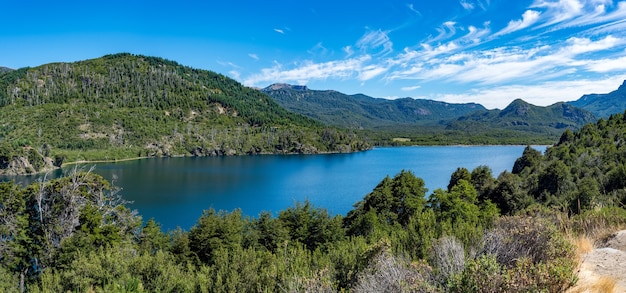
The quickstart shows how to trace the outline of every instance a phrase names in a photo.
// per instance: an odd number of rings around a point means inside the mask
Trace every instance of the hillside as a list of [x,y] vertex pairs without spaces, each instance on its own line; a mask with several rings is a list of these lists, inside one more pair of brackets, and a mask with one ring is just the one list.
[[624,83],[616,90],[606,94],[590,94],[584,95],[579,99],[568,104],[584,109],[593,113],[598,117],[607,118],[612,114],[622,113],[626,108],[626,80]]
[[430,100],[407,98],[392,100],[373,98],[362,94],[350,95],[331,90],[312,90],[304,86],[297,86],[285,84],[273,84],[262,90],[288,110],[308,116],[326,124],[360,129],[364,128],[369,129],[386,126],[420,124],[436,122],[455,118],[479,110],[486,110],[483,106],[474,103],[462,104],[453,104]]
[[11,71],[13,70],[13,69],[5,67],[0,66],[0,73]]
[[72,63],[56,63],[0,73],[0,138],[1,144],[0,169],[12,169],[16,172],[33,172],[69,160],[108,160],[148,156],[257,154],[262,153],[308,153],[355,151],[368,147],[353,134],[327,127],[309,118],[286,111],[267,96],[256,90],[245,87],[233,80],[217,73],[183,66],[175,62],[155,57],[137,56],[123,53]]
[[449,122],[447,129],[452,130],[459,130],[478,135],[479,134],[501,131],[510,131],[521,134],[526,134],[530,133],[539,134],[555,139],[566,129],[578,129],[585,124],[596,120],[595,116],[589,112],[575,107],[565,103],[557,103],[546,107],[536,106],[528,103],[518,98],[502,110],[492,110],[476,112]]

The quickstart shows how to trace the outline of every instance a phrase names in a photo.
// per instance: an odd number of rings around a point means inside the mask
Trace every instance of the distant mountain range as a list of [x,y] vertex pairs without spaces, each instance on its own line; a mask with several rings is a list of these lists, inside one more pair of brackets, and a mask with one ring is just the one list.
[[459,117],[481,110],[487,110],[482,105],[474,103],[460,104],[453,104],[431,100],[406,98],[391,100],[370,97],[362,94],[350,95],[331,90],[311,90],[306,87],[286,84],[274,84],[261,90],[269,95],[282,106],[291,111],[305,115],[327,124],[353,128],[375,128],[383,126],[419,124],[432,123]]
[[270,96],[282,106],[291,111],[305,115],[327,124],[359,129],[384,130],[411,136],[418,132],[443,133],[459,136],[468,134],[486,137],[489,142],[504,137],[516,137],[555,139],[567,128],[576,129],[587,123],[594,122],[598,118],[607,117],[611,114],[620,113],[626,111],[626,82],[619,89],[608,94],[599,94],[585,95],[575,102],[559,103],[545,107],[532,105],[520,99],[514,101],[503,110],[488,110],[478,103],[454,104],[430,100],[406,98],[391,100],[370,97],[362,94],[350,95],[331,90],[312,90],[304,86],[284,84],[274,84],[260,90]]
[[489,131],[489,129],[496,130],[503,130],[501,129],[547,134],[553,136],[560,135],[566,128],[576,129],[587,123],[595,122],[597,119],[594,114],[588,111],[563,102],[544,107],[532,105],[518,98],[502,110],[497,109],[493,110],[479,111],[458,118],[449,122],[447,128],[452,129],[466,131],[472,133]]
[[622,113],[626,110],[626,81],[618,88],[618,89],[607,94],[590,94],[584,95],[579,99],[568,104],[587,110],[593,113],[598,117],[603,118],[608,118],[611,114]]
[[13,69],[6,67],[4,67],[0,66],[0,73],[11,71],[13,70]]

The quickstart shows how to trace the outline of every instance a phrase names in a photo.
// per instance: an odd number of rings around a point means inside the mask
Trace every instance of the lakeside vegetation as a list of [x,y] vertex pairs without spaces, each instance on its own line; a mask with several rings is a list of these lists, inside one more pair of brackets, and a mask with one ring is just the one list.
[[512,167],[512,172],[504,172],[495,177],[485,165],[472,170],[459,168],[451,175],[447,188],[427,191],[423,180],[404,170],[385,178],[345,216],[329,214],[325,209],[303,202],[284,210],[276,216],[264,212],[254,218],[244,217],[240,210],[224,211],[206,210],[191,229],[164,233],[154,220],[145,221],[127,209],[119,192],[100,176],[87,172],[23,187],[10,182],[0,184],[0,215],[4,220],[0,226],[0,288],[5,292],[64,292],[68,291],[123,292],[334,292],[345,290],[353,292],[561,292],[576,283],[577,254],[572,238],[625,227],[626,220],[626,114],[617,114],[576,131],[565,131],[558,143],[543,154],[529,147]]

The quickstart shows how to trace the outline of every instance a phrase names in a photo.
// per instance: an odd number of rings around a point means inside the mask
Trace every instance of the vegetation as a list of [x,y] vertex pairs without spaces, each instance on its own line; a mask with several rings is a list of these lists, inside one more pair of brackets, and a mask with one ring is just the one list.
[[[300,153],[345,152],[367,149],[368,145],[354,133],[323,125],[303,116],[288,112],[267,96],[254,89],[248,88],[220,74],[186,67],[165,59],[127,54],[118,54],[74,63],[56,63],[0,73],[0,142],[4,151],[1,156],[9,158],[8,165],[27,148],[36,150],[41,156],[50,158],[47,166],[51,167],[53,161],[110,160],[147,156],[259,154],[264,153]],[[42,170],[39,166],[31,162],[22,169]]]
[[626,115],[619,114],[584,127],[578,132],[565,131],[559,143],[542,154],[528,146],[511,171],[494,178],[489,167],[481,166],[471,171],[460,167],[452,174],[447,188],[435,190],[428,197],[423,180],[404,170],[392,177],[386,177],[345,216],[331,214],[304,201],[280,212],[277,217],[265,212],[254,218],[244,217],[239,209],[229,212],[208,209],[188,232],[178,229],[165,235],[154,220],[143,221],[126,208],[117,190],[99,176],[88,172],[78,172],[66,177],[22,187],[10,182],[0,183],[0,287],[6,292],[63,292],[67,291],[124,292],[244,292],[304,291],[331,292],[346,290],[357,292],[561,292],[575,283],[576,250],[569,238],[573,235],[584,235],[608,227],[624,227],[626,220],[624,205]]

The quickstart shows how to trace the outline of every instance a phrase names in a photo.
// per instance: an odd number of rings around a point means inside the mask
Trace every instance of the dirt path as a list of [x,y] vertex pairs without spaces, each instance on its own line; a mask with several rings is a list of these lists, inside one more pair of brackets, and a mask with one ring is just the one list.
[[[582,262],[579,273],[579,280],[577,286],[568,291],[573,292],[626,292],[626,229],[615,234],[604,244],[590,251],[589,253],[582,255]],[[606,289],[611,287],[606,284],[614,282],[614,286],[613,291]]]

